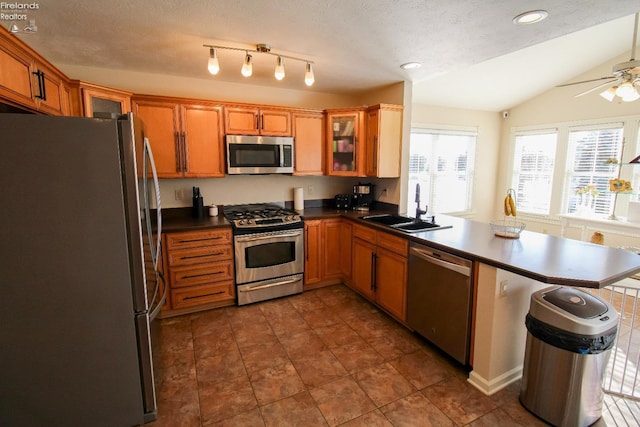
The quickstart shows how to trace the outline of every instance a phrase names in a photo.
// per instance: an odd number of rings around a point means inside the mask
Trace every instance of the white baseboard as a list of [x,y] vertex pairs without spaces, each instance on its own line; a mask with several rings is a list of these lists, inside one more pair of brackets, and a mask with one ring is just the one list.
[[522,374],[523,366],[519,366],[491,380],[487,380],[475,372],[477,371],[471,371],[469,375],[468,382],[478,389],[486,395],[491,395],[495,393],[521,378]]

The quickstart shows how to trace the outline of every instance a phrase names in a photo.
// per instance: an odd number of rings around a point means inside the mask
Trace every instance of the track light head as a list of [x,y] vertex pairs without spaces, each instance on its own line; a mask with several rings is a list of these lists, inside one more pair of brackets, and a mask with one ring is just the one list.
[[217,54],[215,48],[210,48],[210,56],[208,62],[208,71],[213,75],[219,74],[218,73],[220,69]]
[[283,59],[280,55],[277,58],[277,64],[276,66],[274,75],[277,80],[282,80],[285,76],[285,71],[284,66]]
[[247,51],[245,58],[241,71],[241,74],[245,77],[250,77],[252,74],[252,57]]

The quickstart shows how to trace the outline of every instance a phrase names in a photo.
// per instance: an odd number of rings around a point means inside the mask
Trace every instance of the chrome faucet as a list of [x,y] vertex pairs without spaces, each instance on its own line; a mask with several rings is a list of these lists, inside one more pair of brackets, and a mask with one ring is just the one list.
[[426,214],[428,209],[425,205],[425,210],[421,210],[420,207],[420,184],[418,183],[417,182],[416,187],[415,201],[417,204],[416,210],[416,214],[415,216],[416,220],[420,220],[421,219],[421,215]]

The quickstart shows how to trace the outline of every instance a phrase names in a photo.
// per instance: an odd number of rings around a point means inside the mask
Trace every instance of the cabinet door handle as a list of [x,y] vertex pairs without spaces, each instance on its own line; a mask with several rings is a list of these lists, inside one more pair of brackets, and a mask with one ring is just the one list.
[[378,153],[378,139],[377,135],[374,135],[373,140],[373,166],[372,168],[374,172],[377,171]]
[[176,161],[176,172],[181,172],[182,170],[182,160],[180,142],[180,133],[178,132],[174,132],[175,149]]
[[37,71],[31,73],[37,77],[38,82],[38,86],[39,94],[34,96],[36,97],[34,98],[40,99],[44,101],[46,101],[46,90],[44,76],[44,72],[40,70]]
[[262,115],[264,114],[260,115],[260,129],[263,130],[264,130],[264,115]]
[[260,119],[260,115],[256,115],[256,130],[259,130],[260,128],[260,123],[259,125]]
[[187,137],[186,132],[182,132],[182,137],[183,159],[183,172],[188,172],[189,170],[189,161],[188,148]]
[[374,251],[371,255],[371,289],[374,293],[376,289],[376,269],[377,257],[375,252]]

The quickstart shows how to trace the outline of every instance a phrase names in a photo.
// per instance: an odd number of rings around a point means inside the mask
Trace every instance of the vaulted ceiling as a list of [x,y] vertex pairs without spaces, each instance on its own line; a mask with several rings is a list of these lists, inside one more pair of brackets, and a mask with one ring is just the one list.
[[[334,93],[357,93],[405,80],[413,82],[413,102],[494,111],[506,109],[630,50],[634,15],[640,8],[637,0],[578,0],[521,2],[510,0],[470,0],[449,2],[430,0],[120,0],[67,0],[63,2],[39,2],[38,9],[25,11],[29,19],[36,19],[37,32],[16,34],[59,67],[65,64],[120,69],[286,88]],[[251,50],[259,43],[271,44],[272,51],[313,61],[316,81],[310,89],[303,84],[304,64],[285,59],[286,77],[281,81],[274,80],[275,57],[254,54],[254,75],[246,79],[239,74],[245,52],[218,50],[221,72],[215,76],[208,74],[206,67],[209,51],[202,44],[217,44]],[[511,21],[513,17],[529,9],[546,9],[550,14],[546,20],[534,25],[518,26]],[[409,61],[422,62],[422,68],[406,71],[398,66]]]

